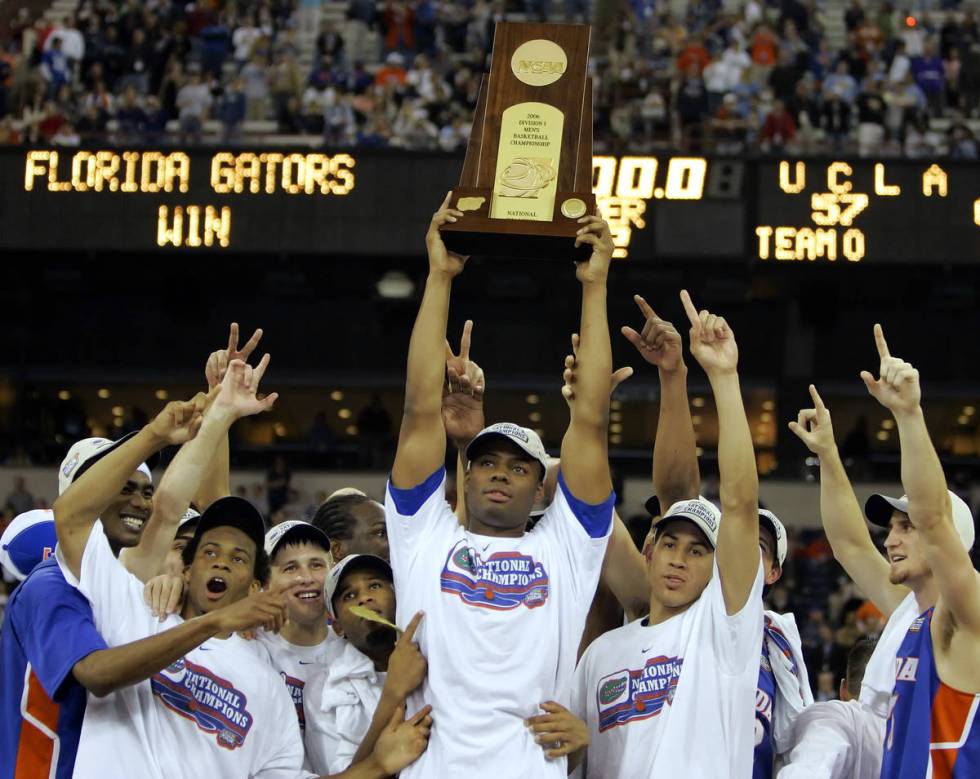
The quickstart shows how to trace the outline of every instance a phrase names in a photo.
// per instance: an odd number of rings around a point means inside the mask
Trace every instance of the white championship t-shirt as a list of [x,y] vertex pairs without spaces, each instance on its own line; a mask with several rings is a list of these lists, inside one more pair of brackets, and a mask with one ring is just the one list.
[[273,633],[263,629],[258,632],[255,639],[267,654],[269,663],[282,679],[290,695],[296,710],[301,731],[305,729],[304,696],[304,688],[310,677],[326,663],[330,652],[330,645],[341,640],[330,627],[326,639],[319,644],[312,646],[304,646],[292,644],[279,634]]
[[415,638],[428,662],[428,678],[409,701],[408,714],[431,703],[435,722],[426,753],[401,773],[402,779],[461,777],[468,779],[563,779],[566,775],[566,759],[549,760],[523,721],[541,712],[539,703],[566,698],[588,609],[596,587],[610,530],[614,493],[603,504],[588,505],[571,496],[561,474],[555,500],[532,531],[515,538],[481,536],[463,529],[444,498],[445,472],[442,468],[417,487],[404,491],[388,485],[385,508],[397,600],[397,623],[404,626],[419,609],[426,613]]
[[755,707],[763,629],[762,562],[745,606],[735,615],[727,616],[718,565],[700,598],[684,612],[652,627],[644,618],[598,637],[579,661],[573,686],[571,710],[588,723],[591,740],[587,755],[587,779],[646,779],[675,776],[685,779],[744,779],[751,776],[755,735]]
[[316,773],[325,775],[339,773],[348,768],[368,731],[381,697],[387,673],[376,671],[373,661],[346,640],[339,639],[330,641],[329,659],[309,676],[304,693],[306,727],[304,737],[308,767]]
[[[303,748],[293,704],[278,675],[267,664],[261,648],[235,635],[225,640],[211,639],[149,679],[100,698],[89,695],[74,772],[74,779],[166,779],[193,775],[213,779],[307,779],[311,774],[302,770]],[[100,521],[95,523],[84,552],[79,582],[62,563],[66,579],[80,590],[91,603],[96,626],[110,646],[118,646],[164,632],[183,623],[181,617],[170,615],[162,624],[143,602],[144,585],[113,556]]]

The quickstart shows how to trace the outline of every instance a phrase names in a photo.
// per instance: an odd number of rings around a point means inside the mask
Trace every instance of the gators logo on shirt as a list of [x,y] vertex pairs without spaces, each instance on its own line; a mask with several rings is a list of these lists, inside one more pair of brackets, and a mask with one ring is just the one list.
[[643,668],[636,670],[625,669],[606,676],[598,681],[596,698],[599,733],[635,721],[644,720],[658,715],[664,706],[672,703],[680,673],[683,659],[674,657],[669,658],[663,655],[648,659]]
[[484,560],[476,550],[465,546],[466,541],[460,540],[450,551],[440,576],[441,591],[457,595],[469,605],[496,610],[511,610],[523,604],[528,608],[536,608],[545,604],[549,594],[549,577],[542,564],[535,561],[532,557],[516,552],[496,552]]
[[211,673],[208,669],[185,660],[181,659],[150,678],[152,692],[167,708],[196,723],[199,729],[216,736],[218,746],[231,750],[241,747],[244,743],[253,722],[253,717],[246,707],[248,699],[229,682]]

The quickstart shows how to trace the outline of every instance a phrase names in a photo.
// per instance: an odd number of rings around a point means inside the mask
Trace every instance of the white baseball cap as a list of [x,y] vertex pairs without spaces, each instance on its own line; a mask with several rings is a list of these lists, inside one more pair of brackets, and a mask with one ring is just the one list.
[[[96,437],[83,439],[75,443],[69,450],[61,464],[59,471],[59,495],[64,493],[77,478],[96,462],[135,435],[134,431],[115,441]],[[137,470],[145,474],[148,478],[152,479],[152,473],[145,462],[138,466]]]
[[182,528],[191,522],[199,519],[201,515],[198,511],[192,508],[188,508],[182,516],[178,523],[178,530]]
[[472,460],[472,453],[477,443],[491,437],[499,437],[509,440],[542,466],[542,480],[547,472],[548,464],[548,455],[540,438],[533,430],[511,423],[504,422],[494,424],[486,428],[476,435],[466,448],[466,456],[468,461]]
[[0,564],[7,572],[18,580],[22,582],[35,566],[53,554],[57,541],[53,511],[46,509],[35,509],[20,514],[11,521],[0,537]]
[[[908,498],[906,494],[899,498],[894,498],[880,494],[873,494],[867,500],[865,506],[865,514],[869,522],[888,529],[894,509],[907,514],[909,507]],[[969,551],[973,547],[976,529],[972,513],[968,505],[952,491],[948,491],[951,503],[953,524],[965,548]]]
[[687,520],[698,526],[706,536],[713,549],[717,546],[717,537],[721,516],[720,510],[703,496],[697,498],[679,501],[673,504],[656,524],[655,528],[661,526],[665,523],[674,520]]
[[281,545],[290,541],[299,541],[306,540],[313,541],[329,552],[330,548],[330,542],[327,536],[320,529],[309,523],[301,520],[288,520],[273,527],[265,534],[265,550],[270,560],[274,557],[275,553]]
[[353,565],[360,567],[372,567],[381,571],[393,582],[393,573],[390,564],[381,557],[370,554],[351,554],[344,558],[331,569],[326,578],[324,588],[326,607],[330,616],[337,618],[333,605],[333,599],[339,586],[344,573]]
[[783,524],[774,513],[766,509],[759,509],[759,514],[760,522],[766,523],[774,535],[776,547],[774,551],[779,566],[782,567],[786,559],[788,548],[788,543],[786,530]]

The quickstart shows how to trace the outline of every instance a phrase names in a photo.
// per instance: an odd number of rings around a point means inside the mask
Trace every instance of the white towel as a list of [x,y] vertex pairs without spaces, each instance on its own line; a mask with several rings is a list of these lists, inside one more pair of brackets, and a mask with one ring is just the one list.
[[794,721],[803,708],[812,704],[813,699],[803,655],[800,635],[793,614],[780,614],[766,610],[764,635],[768,651],[770,664],[775,679],[777,699],[774,706],[773,735],[777,755],[791,747]]
[[913,593],[911,591],[890,616],[873,653],[867,664],[860,693],[859,700],[882,720],[882,726],[887,718],[891,696],[893,692],[896,678],[895,658],[912,622],[919,616],[919,608]]

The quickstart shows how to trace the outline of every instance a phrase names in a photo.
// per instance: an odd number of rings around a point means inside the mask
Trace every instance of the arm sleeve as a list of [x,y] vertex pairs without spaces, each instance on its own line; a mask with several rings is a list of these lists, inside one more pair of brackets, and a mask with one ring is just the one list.
[[777,779],[812,779],[817,776],[823,779],[851,779],[852,774],[854,733],[844,704],[835,701],[813,705],[801,712],[796,721],[794,731],[794,744],[785,757],[785,763]]
[[713,563],[713,573],[703,597],[708,596],[712,641],[717,649],[726,673],[731,674],[741,673],[749,663],[758,665],[761,654],[764,624],[764,609],[762,595],[764,575],[760,551],[760,561],[750,594],[743,608],[735,614],[728,616],[721,581],[721,576],[716,559]]
[[531,532],[546,537],[556,549],[565,563],[564,567],[573,574],[563,586],[569,586],[576,602],[591,601],[595,591],[612,527],[613,508],[615,501],[615,493],[611,492],[608,498],[600,504],[588,504],[573,496],[559,471],[558,486],[554,500],[540,521]]
[[22,620],[17,620],[16,629],[28,659],[44,690],[52,700],[59,701],[59,689],[69,677],[75,664],[93,652],[108,648],[106,642],[96,628],[89,602],[52,570],[51,578],[35,581],[59,582],[61,586],[36,587],[29,583],[21,597],[29,596],[18,613],[26,617]]
[[267,756],[259,767],[250,775],[250,779],[318,779],[315,775],[303,769],[303,742],[294,705],[287,689],[282,683],[271,685],[271,696],[269,716],[265,733],[268,740],[264,745],[262,754]]
[[153,616],[143,600],[144,585],[114,557],[104,532],[101,521],[97,521],[91,531],[82,557],[80,578],[76,580],[66,565],[60,566],[67,581],[74,586],[87,598],[92,610],[96,627],[110,646],[116,646],[142,639],[165,629]]
[[459,525],[445,498],[445,486],[446,472],[443,466],[421,483],[409,489],[399,489],[388,482],[385,501],[386,526],[388,534],[392,567],[394,571],[406,571],[414,559],[420,547],[442,530],[451,530]]

